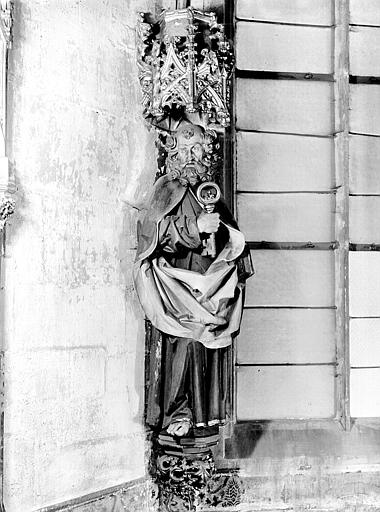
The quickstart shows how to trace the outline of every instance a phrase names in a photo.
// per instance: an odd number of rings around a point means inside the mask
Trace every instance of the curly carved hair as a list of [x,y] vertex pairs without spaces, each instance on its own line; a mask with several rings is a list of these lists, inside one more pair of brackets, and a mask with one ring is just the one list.
[[[182,134],[192,128],[186,128],[192,126],[196,131],[201,132],[203,136],[203,140],[202,144],[204,152],[204,156],[201,161],[202,169],[199,175],[201,181],[214,181],[218,172],[221,159],[220,150],[220,145],[217,133],[213,130],[204,128],[198,125],[193,125],[190,123],[185,123],[180,126]],[[181,180],[182,174],[177,162],[178,152],[178,144],[177,137],[178,131],[174,132],[167,132],[161,131],[159,135],[158,145],[159,151],[159,166],[160,170],[157,177],[167,174],[170,180],[178,179]]]

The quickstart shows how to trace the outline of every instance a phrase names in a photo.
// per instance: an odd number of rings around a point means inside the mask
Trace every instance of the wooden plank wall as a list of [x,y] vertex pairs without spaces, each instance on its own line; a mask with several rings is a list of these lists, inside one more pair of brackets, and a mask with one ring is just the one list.
[[332,2],[328,0],[235,0],[237,77],[236,82],[236,171],[235,190],[238,221],[252,246],[252,257],[258,273],[248,281],[246,304],[240,336],[237,341],[236,399],[238,420],[256,420],[294,418],[329,418],[335,416],[336,322],[335,297],[335,259],[331,244],[335,239],[335,156],[333,135],[335,130],[333,73],[334,67],[334,16]]
[[371,417],[380,415],[380,400],[378,391],[380,384],[380,262],[380,174],[380,10],[378,0],[350,0],[350,107],[350,240],[351,244],[350,261],[350,307],[351,415],[355,417]]

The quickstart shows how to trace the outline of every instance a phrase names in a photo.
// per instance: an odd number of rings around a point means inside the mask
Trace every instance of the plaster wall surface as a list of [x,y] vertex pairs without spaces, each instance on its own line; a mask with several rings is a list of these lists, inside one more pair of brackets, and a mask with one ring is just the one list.
[[17,188],[17,212],[9,223],[3,272],[3,331],[6,381],[4,499],[7,512],[28,512],[138,478],[145,474],[145,442],[142,424],[143,392],[144,327],[142,314],[133,290],[131,268],[134,257],[136,211],[131,205],[139,201],[151,182],[155,164],[153,134],[148,132],[142,120],[135,54],[136,12],[152,10],[153,2],[146,0],[17,0],[14,13],[14,44],[10,54],[8,153]]

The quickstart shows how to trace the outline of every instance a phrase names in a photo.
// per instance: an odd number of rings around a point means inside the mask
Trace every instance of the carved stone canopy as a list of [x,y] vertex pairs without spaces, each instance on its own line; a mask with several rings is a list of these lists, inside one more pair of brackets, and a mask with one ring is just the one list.
[[229,105],[230,95],[230,83],[233,60],[230,44],[225,38],[223,26],[218,24],[214,13],[204,13],[190,8],[173,11],[163,11],[157,22],[149,20],[149,16],[141,12],[138,27],[138,55],[139,77],[143,95],[144,115],[155,124],[175,111],[183,115],[197,113],[208,116],[208,123],[225,127],[230,123]]

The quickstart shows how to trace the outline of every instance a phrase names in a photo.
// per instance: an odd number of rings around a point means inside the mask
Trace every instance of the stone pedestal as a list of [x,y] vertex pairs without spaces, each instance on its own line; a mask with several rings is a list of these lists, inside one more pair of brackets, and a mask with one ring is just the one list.
[[206,510],[212,507],[222,507],[239,505],[242,492],[242,486],[238,475],[218,473],[210,446],[216,445],[214,430],[209,436],[205,435],[189,438],[172,438],[166,434],[159,436],[155,443],[154,453],[152,463],[152,475],[158,487],[159,512],[192,512]]
[[168,455],[163,452],[158,454],[156,462],[156,479],[159,491],[159,512],[188,512],[197,510],[206,493],[207,485],[216,472],[213,458],[211,452],[193,457],[182,455]]

